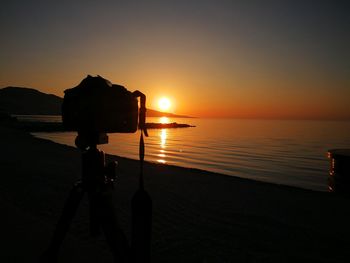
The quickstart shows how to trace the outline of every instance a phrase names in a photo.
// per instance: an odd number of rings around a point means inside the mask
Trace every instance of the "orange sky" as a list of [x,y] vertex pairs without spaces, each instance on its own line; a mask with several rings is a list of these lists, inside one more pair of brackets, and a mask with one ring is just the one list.
[[112,1],[104,4],[82,2],[49,4],[38,1],[18,5],[17,1],[10,1],[2,6],[0,21],[2,40],[0,44],[0,87],[13,86],[33,87],[44,92],[63,96],[63,90],[77,85],[87,74],[103,76],[112,82],[126,86],[131,91],[138,89],[147,94],[149,107],[156,109],[158,99],[165,96],[173,102],[170,112],[200,117],[281,118],[350,119],[350,69],[349,36],[348,31],[349,17],[344,6],[330,2],[312,4],[305,2],[286,1],[282,4],[265,4],[258,2],[252,6],[243,1],[177,1],[155,1],[150,2],[116,3]]

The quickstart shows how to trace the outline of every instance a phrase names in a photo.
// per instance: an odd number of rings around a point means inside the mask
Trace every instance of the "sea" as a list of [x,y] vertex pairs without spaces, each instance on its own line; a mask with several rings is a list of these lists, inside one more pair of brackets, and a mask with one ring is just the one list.
[[[149,137],[145,137],[145,160],[156,163],[201,169],[226,175],[291,186],[320,191],[327,191],[330,162],[326,153],[331,149],[350,148],[350,121],[281,120],[222,119],[192,118],[163,118],[147,118],[147,122],[157,122],[166,123],[173,122],[190,124],[196,127],[187,128],[149,129]],[[107,153],[134,159],[138,159],[139,140],[140,132],[131,134],[109,133],[109,143],[98,147]],[[74,146],[76,132],[58,132],[42,133],[36,132],[34,136],[50,140],[62,144]],[[60,122],[61,116],[17,116],[20,120],[29,121]]]

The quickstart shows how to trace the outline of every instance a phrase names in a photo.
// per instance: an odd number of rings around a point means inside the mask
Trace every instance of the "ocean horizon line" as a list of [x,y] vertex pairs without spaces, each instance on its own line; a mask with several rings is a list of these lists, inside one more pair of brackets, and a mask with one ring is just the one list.
[[[310,121],[341,122],[350,122],[350,118],[334,118],[336,119],[328,118],[279,118],[267,117],[269,118],[261,117],[224,117],[226,116],[221,117],[201,116],[185,116],[179,115],[181,116],[147,116],[147,118],[160,118],[181,119],[211,119],[216,120],[214,119],[221,120],[243,120],[264,121],[264,120],[269,121]],[[43,114],[11,114],[11,116],[16,117],[33,117],[40,116],[61,118],[61,115]]]

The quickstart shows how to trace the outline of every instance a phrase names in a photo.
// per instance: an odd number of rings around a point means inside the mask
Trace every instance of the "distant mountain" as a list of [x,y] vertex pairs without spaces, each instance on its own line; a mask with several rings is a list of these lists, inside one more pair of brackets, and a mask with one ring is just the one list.
[[150,109],[147,109],[146,113],[147,117],[165,117],[182,118],[194,118],[189,116],[183,115],[178,115],[170,113],[162,112]]
[[[1,109],[11,114],[18,115],[61,115],[61,107],[63,100],[62,98],[55,95],[43,93],[37,90],[29,88],[17,87],[7,87],[0,90],[0,109]],[[175,117],[190,118],[187,116],[179,115],[168,113],[161,112],[151,109],[147,109],[147,117]]]
[[0,90],[0,107],[11,114],[22,115],[61,115],[61,110],[62,98],[57,96],[40,92],[34,89],[18,87],[7,87]]

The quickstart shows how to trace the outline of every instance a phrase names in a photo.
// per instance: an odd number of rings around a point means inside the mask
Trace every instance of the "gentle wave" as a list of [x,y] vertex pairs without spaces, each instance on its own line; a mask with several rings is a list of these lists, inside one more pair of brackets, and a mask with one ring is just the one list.
[[[327,150],[333,148],[350,148],[350,122],[344,122],[281,121],[230,120],[198,119],[176,119],[180,123],[187,123],[198,126],[194,128],[149,130],[149,137],[145,138],[146,150],[146,160],[155,162],[202,169],[229,175],[322,191],[327,191],[327,180],[329,165],[329,161],[326,156]],[[130,158],[138,159],[138,134],[109,134],[109,144],[100,147],[104,152]],[[74,146],[75,133],[34,133],[39,137]],[[154,118],[151,122],[158,122]]]

